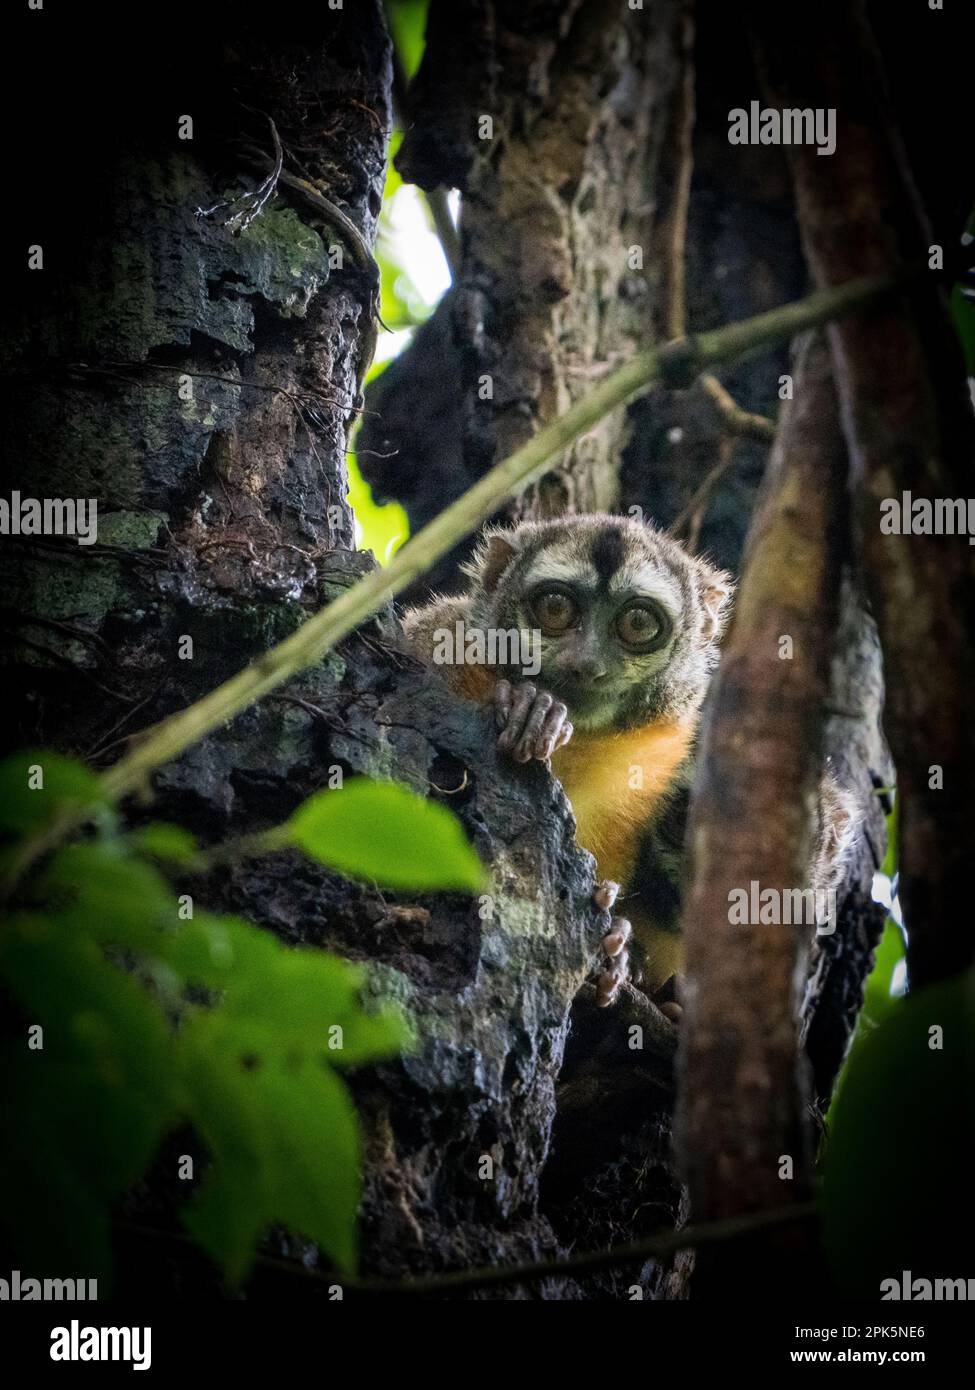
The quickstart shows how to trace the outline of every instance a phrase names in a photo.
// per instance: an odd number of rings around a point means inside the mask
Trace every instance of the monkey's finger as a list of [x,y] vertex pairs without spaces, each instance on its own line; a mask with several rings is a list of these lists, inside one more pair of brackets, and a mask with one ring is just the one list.
[[503,729],[508,720],[511,709],[513,691],[510,682],[502,678],[497,684],[494,693],[495,713],[497,728]]
[[598,884],[593,894],[593,902],[599,909],[609,911],[614,904],[620,890],[620,884],[607,879]]
[[499,738],[499,747],[506,750],[512,750],[519,739],[526,719],[535,701],[537,692],[531,683],[514,687],[511,707],[506,724]]
[[611,931],[602,939],[601,948],[606,956],[611,959],[620,956],[631,934],[632,928],[630,922],[624,918],[618,918],[613,921]]
[[620,986],[626,977],[626,969],[627,959],[625,951],[622,956],[616,960],[599,974],[596,984],[596,1002],[598,1007],[606,1007],[614,1002]]
[[567,721],[563,726],[557,738],[554,751],[568,743],[572,736],[573,732],[573,727],[572,723]]
[[556,747],[558,738],[567,716],[567,707],[557,700],[552,706],[539,733],[536,745],[536,756],[542,759],[550,758]]
[[553,697],[545,691],[539,691],[526,720],[522,736],[515,751],[515,755],[519,761],[529,761],[535,754],[541,742],[542,729],[546,722],[553,704]]
[[683,1007],[675,1001],[669,1001],[658,1006],[662,1014],[674,1023],[679,1023],[683,1013]]

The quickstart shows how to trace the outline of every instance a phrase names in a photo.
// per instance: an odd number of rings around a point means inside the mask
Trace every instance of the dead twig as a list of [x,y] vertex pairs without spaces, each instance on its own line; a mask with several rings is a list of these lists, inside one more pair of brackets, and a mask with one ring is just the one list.
[[775,424],[765,416],[742,409],[715,375],[705,374],[700,379],[700,385],[717,409],[730,433],[742,437],[748,437],[770,443],[775,437]]
[[165,680],[130,709],[123,714],[121,718],[102,735],[100,741],[85,754],[86,760],[93,763],[95,759],[102,757],[121,743],[127,742],[132,735],[123,735],[113,739],[112,735],[117,733],[126,724],[142,709],[159,695],[165,684]]
[[[665,1231],[639,1241],[602,1250],[578,1252],[564,1258],[526,1262],[520,1265],[473,1268],[416,1277],[402,1281],[351,1277],[312,1268],[295,1261],[259,1254],[253,1259],[257,1268],[342,1289],[350,1294],[381,1297],[420,1297],[509,1284],[530,1284],[546,1279],[662,1259],[679,1250],[724,1244],[765,1232],[808,1224],[815,1218],[815,1204],[808,1202],[781,1209],[760,1211],[726,1220]],[[120,1220],[114,1223],[118,1230],[146,1240],[168,1242],[184,1247],[192,1244],[192,1238],[182,1233]]]
[[679,538],[686,533],[686,546],[692,553],[696,553],[700,532],[707,506],[714,489],[733,463],[737,440],[724,435],[718,442],[719,459],[705,477],[685,506],[671,524],[667,531]]
[[276,125],[272,117],[268,117],[275,153],[272,168],[257,189],[247,191],[233,199],[220,201],[209,208],[196,208],[196,216],[201,219],[208,218],[220,210],[240,205],[224,223],[234,236],[240,235],[254,222],[264,209],[276,190],[283,166],[283,149]]
[[[380,273],[372,252],[361,231],[342,210],[309,181],[281,169],[278,175],[278,183],[299,196],[309,209],[315,213],[320,221],[338,233],[347,246],[357,264],[378,282]],[[245,157],[254,164],[266,168],[270,162],[268,156],[256,146],[245,144],[243,150]]]

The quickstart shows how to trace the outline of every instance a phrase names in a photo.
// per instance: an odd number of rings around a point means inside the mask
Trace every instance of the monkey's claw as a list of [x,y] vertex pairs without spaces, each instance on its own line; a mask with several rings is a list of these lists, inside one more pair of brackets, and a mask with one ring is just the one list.
[[[627,945],[632,929],[627,918],[613,918],[610,929],[601,942],[601,947],[605,958],[596,982],[596,1002],[599,1007],[607,1007],[615,1001],[620,986],[629,976],[629,956]],[[601,887],[610,886],[617,889],[618,885],[601,885]]]
[[620,884],[606,878],[598,884],[593,893],[593,901],[597,908],[607,911],[613,907],[620,890]]
[[529,683],[515,685],[503,679],[496,686],[494,696],[496,722],[500,731],[498,747],[521,763],[535,759],[546,760],[572,736],[572,724],[567,720],[567,707],[548,693]]

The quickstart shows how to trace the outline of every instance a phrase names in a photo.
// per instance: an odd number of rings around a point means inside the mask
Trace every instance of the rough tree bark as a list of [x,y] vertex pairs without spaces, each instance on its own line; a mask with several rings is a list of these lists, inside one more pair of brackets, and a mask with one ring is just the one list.
[[[793,923],[732,920],[731,890],[749,891],[754,882],[783,894],[804,884],[814,851],[831,659],[840,608],[846,463],[826,342],[815,338],[802,343],[795,370],[796,397],[784,410],[766,481],[749,533],[738,600],[708,703],[688,827],[689,885],[684,917],[690,985],[682,1030],[677,1145],[696,1221],[807,1202],[813,1193],[808,1074],[799,1046],[799,999],[808,966],[809,934]],[[749,1267],[753,1292],[762,1274],[771,1288],[786,1274],[784,1259],[797,1245],[792,1234],[765,1237],[765,1256]],[[808,1251],[789,1273],[808,1269]],[[731,1257],[741,1274],[741,1249]],[[784,1181],[782,1161],[792,1163]]]

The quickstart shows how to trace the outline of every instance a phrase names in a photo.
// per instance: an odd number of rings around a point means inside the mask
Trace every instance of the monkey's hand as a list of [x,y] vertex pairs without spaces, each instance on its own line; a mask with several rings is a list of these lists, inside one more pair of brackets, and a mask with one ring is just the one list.
[[[604,936],[601,945],[604,958],[596,984],[597,1003],[599,1007],[607,1007],[615,1001],[620,985],[629,978],[629,956],[627,945],[632,930],[630,921],[620,916],[611,919],[609,932]],[[619,884],[605,879],[596,888],[593,895],[595,906],[608,913],[612,908],[619,892]]]
[[527,762],[533,759],[547,760],[556,749],[567,743],[572,733],[572,724],[568,722],[566,706],[551,695],[529,683],[514,685],[503,679],[496,684],[493,695],[496,721],[499,732],[498,747],[519,762]]

